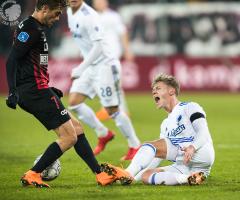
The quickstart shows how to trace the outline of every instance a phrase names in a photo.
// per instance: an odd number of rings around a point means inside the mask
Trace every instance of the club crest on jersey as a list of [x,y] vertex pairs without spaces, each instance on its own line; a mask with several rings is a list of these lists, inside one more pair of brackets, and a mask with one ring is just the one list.
[[29,34],[25,32],[21,32],[18,36],[17,39],[21,42],[25,43],[28,39],[29,38]]

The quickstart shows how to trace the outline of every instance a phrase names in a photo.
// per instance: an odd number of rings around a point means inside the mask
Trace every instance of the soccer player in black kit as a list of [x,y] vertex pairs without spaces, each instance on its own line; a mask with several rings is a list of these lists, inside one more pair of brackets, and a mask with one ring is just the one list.
[[49,187],[49,185],[43,182],[41,176],[41,172],[62,155],[65,151],[74,146],[75,151],[86,163],[89,167],[96,175],[97,182],[102,185],[107,185],[116,180],[116,175],[110,175],[102,170],[94,156],[91,148],[83,132],[81,125],[64,107],[60,99],[63,95],[60,90],[48,86],[49,79],[48,70],[48,44],[44,30],[48,27],[52,26],[54,22],[58,21],[63,10],[67,5],[67,0],[37,0],[35,10],[33,14],[19,24],[15,32],[13,46],[6,65],[8,85],[9,87],[9,95],[6,101],[7,106],[13,109],[16,109],[17,104],[24,110],[35,116],[48,130],[54,130],[59,138],[47,147],[40,160],[28,171],[21,177],[21,182],[23,186],[31,185],[37,187]]

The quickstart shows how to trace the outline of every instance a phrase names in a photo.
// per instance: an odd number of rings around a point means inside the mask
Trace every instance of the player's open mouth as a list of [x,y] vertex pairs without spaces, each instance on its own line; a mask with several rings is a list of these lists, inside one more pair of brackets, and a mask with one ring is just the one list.
[[75,0],[71,0],[68,2],[73,3],[77,3],[77,1]]
[[159,97],[154,97],[155,102],[157,103],[160,99]]

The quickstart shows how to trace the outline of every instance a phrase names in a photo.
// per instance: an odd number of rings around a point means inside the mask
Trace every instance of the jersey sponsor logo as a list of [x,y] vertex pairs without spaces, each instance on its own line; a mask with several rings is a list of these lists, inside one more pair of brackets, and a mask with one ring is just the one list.
[[68,111],[65,109],[61,111],[61,115],[64,115],[68,114]]
[[40,54],[40,65],[48,65],[48,54]]
[[167,135],[169,136],[167,137],[174,137],[181,133],[182,131],[186,129],[184,125],[185,124],[183,124],[179,125],[176,129],[171,129],[173,130],[169,131]]
[[29,34],[25,32],[20,32],[20,33],[17,38],[19,41],[24,43],[28,40],[29,36]]

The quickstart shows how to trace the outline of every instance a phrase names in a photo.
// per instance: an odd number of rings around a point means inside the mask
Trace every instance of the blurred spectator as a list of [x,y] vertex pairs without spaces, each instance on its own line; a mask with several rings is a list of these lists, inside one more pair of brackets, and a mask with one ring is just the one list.
[[[131,47],[136,55],[162,55],[185,54],[193,56],[219,56],[223,55],[230,56],[236,56],[240,55],[240,16],[239,12],[226,10],[224,11],[205,11],[194,13],[184,7],[184,5],[192,5],[192,4],[176,4],[170,9],[167,3],[182,2],[211,2],[213,1],[193,0],[109,0],[111,8],[117,9],[127,4],[136,4],[140,5],[144,3],[149,3],[137,11],[136,13],[134,9],[126,14],[128,19],[123,23],[127,23],[130,33]],[[68,29],[66,21],[66,15],[63,15],[59,23],[47,32],[49,44],[49,49],[53,49],[52,54],[58,58],[63,55],[67,57],[72,57],[79,56],[79,52],[75,50],[76,48],[74,43],[67,33]],[[0,28],[1,32],[0,43],[0,55],[6,55],[12,43],[12,37],[15,27],[4,25],[0,16]],[[19,21],[32,14],[34,7],[34,1],[21,0],[17,0],[21,7],[21,14]],[[156,3],[154,14],[146,8],[151,3]],[[162,6],[158,4],[164,2],[165,10],[158,11],[157,6]],[[88,4],[92,5],[92,0],[85,0]],[[0,0],[0,5],[6,1]],[[208,4],[211,8],[215,6]],[[228,0],[227,2],[237,2]],[[183,6],[178,9],[179,5]],[[222,3],[223,7],[226,4]],[[136,14],[131,14],[133,12]]]
[[192,56],[216,56],[220,53],[221,41],[217,34],[214,33],[214,30],[213,25],[209,17],[203,16],[205,17],[199,17],[201,18],[195,20],[193,27],[195,33],[195,37],[193,38],[186,44],[185,51],[186,54]]
[[92,4],[93,8],[97,11],[99,15],[99,19],[103,27],[104,27],[105,35],[112,47],[112,52],[114,56],[120,59],[122,56],[124,60],[131,61],[132,61],[134,57],[131,51],[129,43],[129,39],[127,27],[125,25],[122,21],[122,19],[118,12],[114,11],[115,10],[110,9],[108,0],[92,0]]

